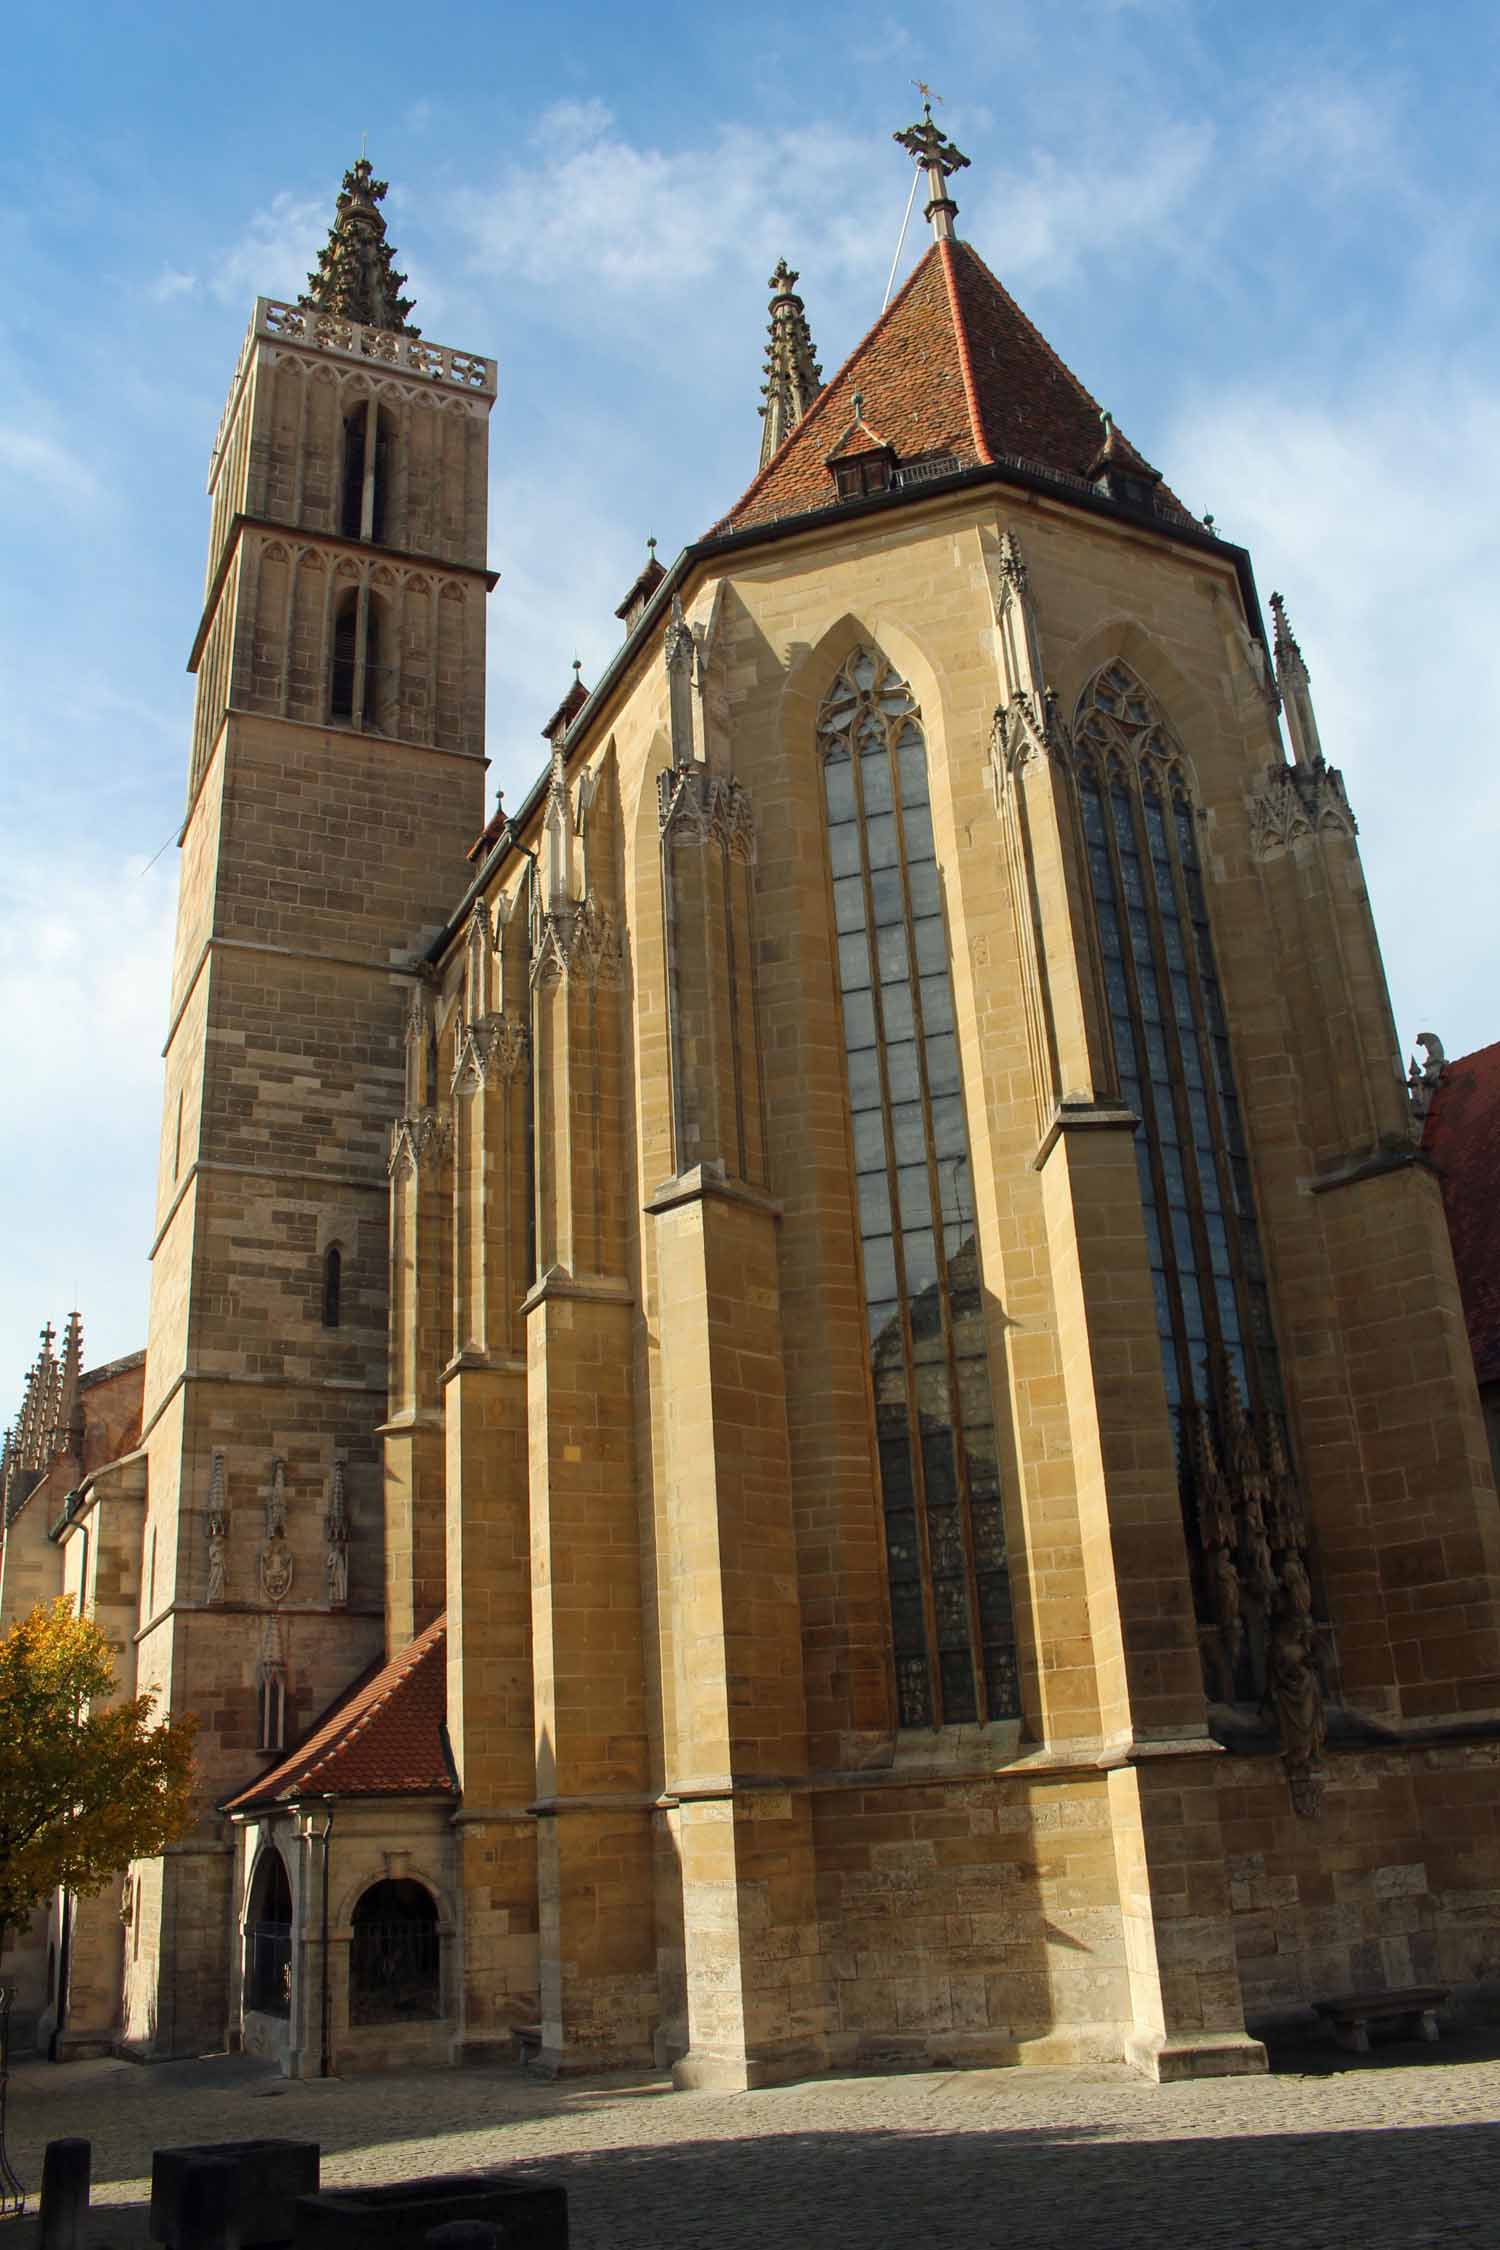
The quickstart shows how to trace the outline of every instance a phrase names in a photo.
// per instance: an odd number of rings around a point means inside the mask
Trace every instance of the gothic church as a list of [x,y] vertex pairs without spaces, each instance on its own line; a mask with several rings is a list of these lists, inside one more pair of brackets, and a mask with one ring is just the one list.
[[792,271],[774,275],[761,468],[742,497],[667,569],[652,554],[622,603],[619,652],[548,721],[546,771],[520,807],[484,818],[487,439],[497,367],[411,328],[369,163],[354,165],[306,297],[257,302],[214,443],[145,1359],[91,1372],[47,1341],[6,1469],[5,1623],[43,1592],[70,1589],[117,1643],[123,1688],[199,1714],[202,1818],[187,1842],[39,1920],[24,1976],[54,2053],[186,2054],[241,2043],[296,2073],[525,2057],[557,2073],[654,2062],[687,2086],[747,2086],[848,2064],[1128,2061],[1157,2078],[1264,2068],[1258,2028],[1332,1991],[1436,1981],[1473,1996],[1494,1973],[1500,1766],[1500,1521],[1443,1210],[1400,1062],[1348,797],[1320,745],[1306,667],[1278,600],[1269,645],[1247,554],[1192,516],[1053,352],[955,227],[958,152],[927,116],[898,138],[927,179],[928,250],[842,369],[824,382]]

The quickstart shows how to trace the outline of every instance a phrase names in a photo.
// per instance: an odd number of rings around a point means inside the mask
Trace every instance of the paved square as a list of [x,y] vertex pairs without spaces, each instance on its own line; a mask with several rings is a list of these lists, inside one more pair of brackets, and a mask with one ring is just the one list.
[[[979,2071],[815,2080],[782,2089],[729,2096],[673,2093],[665,2079],[614,2077],[552,2085],[502,2070],[288,2084],[240,2057],[144,2067],[116,2061],[20,2067],[12,2078],[10,2143],[22,2178],[34,2191],[47,2138],[80,2133],[95,2146],[91,2246],[143,2244],[151,2151],[154,2145],[267,2134],[318,2138],[328,2185],[506,2164],[546,2173],[569,2188],[575,2250],[746,2250],[759,2245],[885,2250],[885,2246],[1066,2245],[1068,2250],[1130,2250],[1136,2245],[1292,2250],[1351,2245],[1500,2244],[1500,2037],[1475,2032],[1448,2036],[1438,2048],[1389,2043],[1359,2062],[1322,2049],[1293,2054],[1275,2076],[1157,2088],[1122,2072]],[[31,2218],[7,2230],[17,2250],[37,2232]]]

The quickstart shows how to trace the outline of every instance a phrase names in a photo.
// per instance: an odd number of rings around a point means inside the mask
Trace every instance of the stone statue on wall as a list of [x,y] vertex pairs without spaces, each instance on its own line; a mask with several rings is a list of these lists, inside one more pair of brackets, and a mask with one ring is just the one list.
[[350,1530],[345,1483],[345,1465],[341,1457],[336,1456],[330,1481],[328,1506],[324,1521],[324,1531],[327,1544],[326,1565],[326,1584],[327,1604],[330,1609],[343,1609],[348,1603],[348,1555]]
[[208,1565],[206,1601],[211,1607],[226,1599],[229,1519],[223,1452],[217,1450],[213,1453],[206,1516]]
[[1313,1635],[1308,1622],[1288,1609],[1281,1612],[1273,1627],[1268,1654],[1267,1699],[1276,1716],[1282,1739],[1284,1760],[1296,1812],[1308,1817],[1320,1810],[1322,1790],[1316,1770],[1327,1732],[1322,1686],[1314,1656]]

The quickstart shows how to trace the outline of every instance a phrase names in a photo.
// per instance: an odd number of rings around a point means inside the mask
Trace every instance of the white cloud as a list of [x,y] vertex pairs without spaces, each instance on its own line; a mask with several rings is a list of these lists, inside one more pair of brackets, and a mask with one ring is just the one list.
[[1408,362],[1369,370],[1351,395],[1318,403],[1278,389],[1214,399],[1188,415],[1165,447],[1176,486],[1217,509],[1220,532],[1251,547],[1263,594],[1280,589],[1309,668],[1324,753],[1343,770],[1356,816],[1401,1039],[1406,1046],[1429,1020],[1455,1054],[1496,1036],[1494,867],[1500,848],[1500,778],[1493,752],[1493,714],[1500,705],[1500,637],[1495,628],[1492,483],[1475,469],[1500,455],[1500,390],[1466,376]]
[[193,274],[166,268],[148,288],[148,294],[154,303],[164,304],[194,292],[198,286],[197,279]]
[[[478,266],[578,291],[590,284],[658,299],[679,296],[685,284],[729,267],[760,266],[789,242],[811,260],[813,243],[833,248],[844,263],[854,242],[842,213],[870,206],[862,188],[869,182],[878,208],[880,184],[889,185],[890,162],[883,142],[836,126],[772,133],[727,125],[698,145],[672,151],[633,142],[619,133],[606,105],[593,99],[555,104],[539,122],[538,136],[550,153],[545,187],[532,157],[508,162],[489,192],[465,192],[456,212]],[[868,228],[856,229],[862,262],[871,264]]]
[[329,199],[298,198],[285,189],[274,196],[270,204],[254,215],[237,241],[215,258],[211,289],[218,300],[238,306],[259,294],[293,298],[304,287],[333,214]]
[[[0,900],[0,1012],[32,1124],[28,1137],[27,1194],[9,1210],[0,1290],[0,1376],[14,1381],[35,1352],[35,1332],[45,1317],[57,1321],[76,1304],[85,1313],[87,1353],[95,1361],[141,1346],[147,1309],[144,1252],[150,1240],[162,1068],[160,1058],[178,872],[169,857],[143,875],[142,863],[87,849],[68,855],[55,836],[11,855]],[[0,1420],[8,1419],[12,1402],[0,1392]]]
[[102,487],[93,469],[77,454],[40,429],[0,424],[0,470],[31,480],[43,487],[52,498],[78,503],[94,503],[102,497]]
[[1004,245],[1004,278],[1054,292],[1075,285],[1081,265],[1120,250],[1139,256],[1173,240],[1189,216],[1201,220],[1200,192],[1212,166],[1216,137],[1208,123],[1162,122],[1152,134],[1133,131],[1108,142],[1093,134],[1057,153],[1038,149],[1023,168],[991,176],[973,200],[973,218],[965,228],[975,242]]

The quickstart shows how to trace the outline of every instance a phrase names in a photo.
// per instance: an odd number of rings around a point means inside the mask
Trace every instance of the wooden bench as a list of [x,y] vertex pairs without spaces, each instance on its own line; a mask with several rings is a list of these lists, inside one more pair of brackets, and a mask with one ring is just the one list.
[[1367,2053],[1370,2048],[1369,2026],[1372,2022],[1403,2020],[1413,2027],[1407,2034],[1434,2044],[1440,2037],[1436,2011],[1451,1995],[1446,1987],[1412,1987],[1375,1993],[1343,1995],[1313,2002],[1315,2012],[1330,2023],[1341,2046],[1354,2053]]

